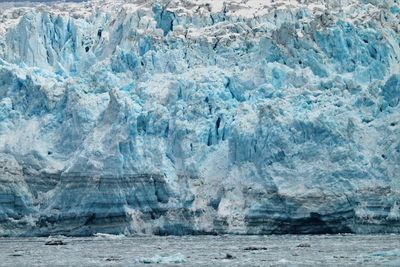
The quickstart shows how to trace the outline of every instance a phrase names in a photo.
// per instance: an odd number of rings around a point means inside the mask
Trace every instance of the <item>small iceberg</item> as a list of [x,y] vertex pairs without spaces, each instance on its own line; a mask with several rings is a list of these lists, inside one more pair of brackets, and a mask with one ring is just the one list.
[[378,251],[371,254],[370,254],[371,256],[382,257],[400,257],[400,249],[394,249],[392,250],[382,251]]
[[122,234],[115,235],[115,234],[98,233],[97,233],[93,235],[96,237],[94,238],[99,239],[103,239],[114,240],[118,240],[126,238],[126,236]]
[[50,236],[46,239],[45,244],[45,245],[50,246],[56,246],[67,245],[67,242],[65,240],[66,237],[61,235],[56,235],[58,236]]
[[184,263],[186,260],[185,256],[180,253],[179,253],[172,255],[168,256],[164,256],[156,255],[150,258],[140,258],[139,261],[140,263],[149,264],[165,264],[180,263]]

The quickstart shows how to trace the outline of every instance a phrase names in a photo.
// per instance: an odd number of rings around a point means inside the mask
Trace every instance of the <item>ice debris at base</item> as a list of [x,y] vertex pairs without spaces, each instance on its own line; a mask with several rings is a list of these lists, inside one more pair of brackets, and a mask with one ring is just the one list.
[[95,0],[82,3],[20,6],[0,5],[0,235],[4,236],[124,234],[247,234],[400,232],[400,18],[398,1],[353,0],[231,1],[194,0],[150,1],[108,1]]

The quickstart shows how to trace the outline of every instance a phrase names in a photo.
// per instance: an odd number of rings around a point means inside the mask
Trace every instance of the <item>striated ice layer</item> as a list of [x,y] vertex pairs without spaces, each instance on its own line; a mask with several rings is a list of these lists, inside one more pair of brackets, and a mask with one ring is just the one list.
[[111,4],[98,1],[22,7],[0,6],[0,163],[0,236],[119,234],[209,234],[222,233],[245,234],[400,232],[400,10],[398,1],[347,0],[339,1],[206,1],[175,1],[115,1]]

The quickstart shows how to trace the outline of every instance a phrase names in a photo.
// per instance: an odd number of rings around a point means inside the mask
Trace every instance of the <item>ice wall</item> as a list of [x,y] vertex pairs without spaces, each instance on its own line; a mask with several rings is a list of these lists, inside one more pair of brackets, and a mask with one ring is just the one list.
[[153,1],[68,3],[49,6],[3,8],[0,23],[0,126],[0,235],[89,235],[95,233],[199,234],[214,233],[281,234],[285,233],[398,232],[400,224],[400,48],[399,3],[395,1],[269,1],[202,1]]

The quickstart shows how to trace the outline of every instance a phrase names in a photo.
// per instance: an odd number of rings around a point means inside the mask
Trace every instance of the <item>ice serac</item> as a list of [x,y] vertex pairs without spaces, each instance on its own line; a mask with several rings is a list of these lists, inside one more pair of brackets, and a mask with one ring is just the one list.
[[247,234],[400,232],[400,18],[398,1],[347,0],[329,1],[184,1],[91,1],[84,3],[65,3],[24,7],[0,6],[0,174],[0,236],[89,235],[96,233],[155,234],[207,234],[224,233]]

